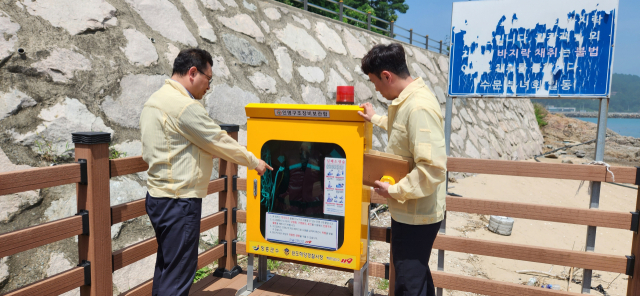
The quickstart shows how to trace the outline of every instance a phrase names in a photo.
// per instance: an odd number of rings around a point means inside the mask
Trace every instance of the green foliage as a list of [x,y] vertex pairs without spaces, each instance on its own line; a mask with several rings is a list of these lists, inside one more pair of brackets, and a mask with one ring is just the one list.
[[[364,12],[371,12],[372,17],[377,17],[389,21],[396,21],[398,17],[397,12],[404,13],[410,8],[405,2],[405,0],[344,0],[342,4]],[[345,15],[364,22],[364,24],[343,18],[343,22],[362,28],[366,29],[367,15],[362,13],[356,12],[345,7],[343,11]],[[339,13],[339,5],[325,0],[309,0],[308,3],[316,5]],[[338,19],[337,15],[309,6],[309,11],[319,14],[332,19]],[[298,8],[303,8],[303,4],[293,0],[275,0]],[[385,23],[372,18],[371,24],[384,29],[388,29],[389,25]],[[373,28],[372,29],[374,32],[386,35],[386,32]]]
[[302,265],[301,269],[303,270],[301,271],[308,272],[310,271],[310,267],[307,265]]
[[383,290],[383,291],[388,289],[389,287],[389,281],[386,279],[381,279],[378,283],[377,287],[379,290]]
[[544,119],[548,113],[548,112],[542,104],[538,103],[534,103],[534,110],[537,122],[540,128],[547,125],[548,124]]
[[213,269],[207,266],[208,267],[204,267],[196,271],[196,273],[193,283],[195,283],[209,275],[213,272]]
[[[635,112],[640,113],[640,76],[623,74],[613,74],[612,78],[611,97],[609,107],[609,112]],[[599,105],[599,100],[595,99],[587,100],[589,99],[536,99],[532,102],[540,103],[546,106],[567,107],[575,107],[577,111],[584,109],[584,110],[593,112],[598,111]]]
[[42,159],[49,162],[56,163],[67,160],[68,156],[64,156],[63,154],[69,151],[75,150],[73,148],[69,148],[69,142],[66,143],[65,150],[60,153],[59,154],[58,149],[53,142],[46,139],[37,132],[37,136],[41,139],[35,141],[36,148],[38,153]]
[[280,261],[268,259],[267,262],[267,269],[270,270],[274,270],[279,268],[282,264],[282,262]]
[[127,154],[126,152],[122,152],[118,151],[112,146],[110,146],[109,149],[109,159],[113,159],[122,158],[127,156]]

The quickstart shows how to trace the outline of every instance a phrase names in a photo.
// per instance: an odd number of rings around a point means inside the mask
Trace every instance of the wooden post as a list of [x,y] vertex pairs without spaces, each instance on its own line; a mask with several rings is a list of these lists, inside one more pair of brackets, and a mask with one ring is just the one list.
[[[633,276],[630,276],[628,282],[627,295],[629,296],[640,295],[640,235],[636,230],[633,235],[631,255],[635,257],[635,261],[633,267]],[[640,184],[639,186],[636,204],[636,212],[640,212]],[[639,167],[637,174],[640,174],[640,169]],[[636,176],[636,179],[640,179],[640,177]]]
[[[389,243],[390,245],[390,251],[389,278],[389,287],[388,296],[394,296],[395,282],[395,270],[393,262],[393,249],[392,251],[393,246],[390,239]],[[391,232],[390,238],[393,234]]]
[[[218,260],[218,268],[214,273],[215,276],[227,278],[232,278],[239,274],[242,270],[237,263],[237,254],[233,253],[235,241],[237,238],[237,225],[233,220],[233,208],[237,208],[237,192],[233,186],[234,176],[237,177],[237,164],[221,159],[219,161],[219,173],[220,177],[227,176],[226,185],[226,190],[219,192],[219,210],[224,208],[227,210],[226,223],[218,227],[219,235],[219,241],[226,240],[226,255]],[[221,124],[221,128],[229,134],[233,139],[238,140],[239,125]]]
[[[111,296],[113,283],[112,276],[112,261],[110,207],[110,189],[109,150],[110,134],[101,132],[81,132],[72,134],[72,141],[75,145],[75,161],[86,160],[86,183],[77,183],[77,208],[79,213],[82,209],[88,211],[88,235],[82,235],[78,236],[79,256],[80,262],[88,261],[90,265],[90,285],[81,286],[80,291],[82,296]],[[85,278],[85,284],[89,280]]]

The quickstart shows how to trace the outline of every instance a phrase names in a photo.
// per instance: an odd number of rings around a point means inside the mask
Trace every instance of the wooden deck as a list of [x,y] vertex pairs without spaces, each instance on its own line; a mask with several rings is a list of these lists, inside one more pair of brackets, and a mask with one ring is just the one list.
[[[347,288],[330,284],[292,278],[278,275],[274,275],[271,279],[253,291],[250,296],[273,296],[277,295],[298,296],[352,296]],[[246,286],[247,280],[246,271],[231,279],[219,278],[211,275],[202,279],[191,287],[189,296],[235,296],[238,290]]]

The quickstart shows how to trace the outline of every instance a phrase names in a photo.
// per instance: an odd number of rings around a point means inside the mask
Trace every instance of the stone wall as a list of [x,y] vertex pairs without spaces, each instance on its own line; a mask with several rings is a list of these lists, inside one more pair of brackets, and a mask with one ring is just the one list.
[[[102,131],[112,133],[113,148],[130,156],[140,155],[141,147],[138,120],[143,104],[171,73],[172,62],[180,49],[196,46],[208,50],[214,57],[212,91],[202,100],[211,117],[220,123],[233,123],[241,126],[240,143],[246,143],[246,118],[243,106],[250,103],[334,104],[336,85],[355,85],[357,103],[373,102],[376,112],[386,114],[388,101],[381,97],[359,68],[360,60],[373,45],[391,43],[391,39],[271,1],[237,0],[0,0],[0,166],[0,172],[16,170],[72,161],[73,153],[70,133],[77,131]],[[453,115],[452,155],[456,156],[502,159],[526,159],[541,151],[542,139],[529,100],[456,100]],[[75,213],[75,184],[0,196],[0,234],[70,216]],[[0,294],[75,266],[78,259],[76,239],[70,239],[0,259]],[[422,77],[444,107],[448,67],[448,57],[405,44],[408,65],[413,77]],[[141,217],[112,226],[113,250],[153,236],[148,218]],[[111,205],[144,198],[146,173],[114,178],[111,182]],[[154,260],[152,256],[114,273],[114,294],[124,291],[151,277]],[[203,233],[200,246],[202,250],[210,248],[217,240],[216,229]],[[203,215],[208,215],[217,210],[217,194],[205,198]],[[387,142],[386,133],[376,127],[374,141],[375,149],[383,150]],[[67,295],[78,295],[77,289]]]

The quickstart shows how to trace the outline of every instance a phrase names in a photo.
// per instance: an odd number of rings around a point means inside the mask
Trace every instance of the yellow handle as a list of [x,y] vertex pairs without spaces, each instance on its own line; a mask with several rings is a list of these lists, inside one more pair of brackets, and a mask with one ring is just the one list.
[[382,182],[387,183],[391,185],[394,185],[395,183],[395,181],[393,177],[388,176],[384,176],[379,180]]

